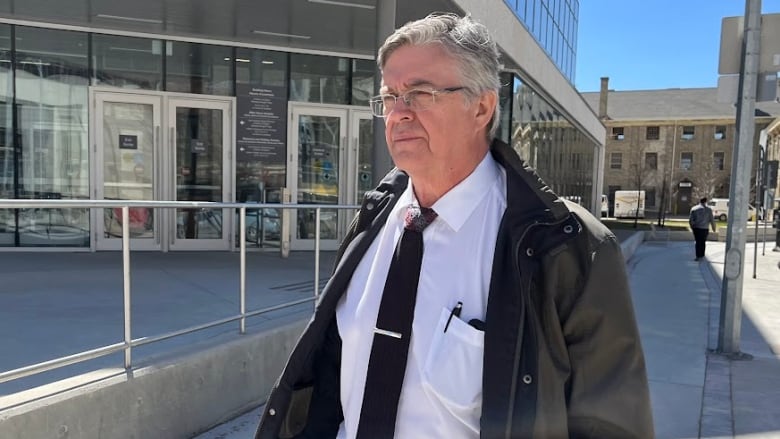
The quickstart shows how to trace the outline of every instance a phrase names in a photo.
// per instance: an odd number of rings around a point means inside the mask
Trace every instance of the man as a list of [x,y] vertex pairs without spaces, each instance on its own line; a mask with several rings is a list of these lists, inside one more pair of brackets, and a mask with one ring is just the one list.
[[695,261],[699,261],[704,257],[706,242],[709,232],[709,227],[711,227],[713,232],[717,231],[713,213],[711,208],[707,206],[708,199],[705,197],[700,199],[699,204],[693,207],[690,212],[689,221],[695,240]]
[[562,201],[505,144],[493,139],[498,123],[499,53],[486,28],[467,17],[433,15],[399,28],[378,51],[378,64],[382,73],[381,94],[371,100],[374,114],[385,119],[388,148],[397,168],[391,171],[374,191],[367,194],[339,252],[336,269],[267,403],[256,438],[499,438],[541,437],[648,438],[653,435],[646,371],[620,248],[613,235],[580,206]]

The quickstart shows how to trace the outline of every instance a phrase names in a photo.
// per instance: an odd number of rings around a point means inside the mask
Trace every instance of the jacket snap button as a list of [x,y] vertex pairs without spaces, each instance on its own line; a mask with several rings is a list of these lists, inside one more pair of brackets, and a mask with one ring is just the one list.
[[533,257],[534,252],[535,251],[531,248],[528,248],[526,251],[527,256],[531,257],[532,255]]
[[570,225],[566,225],[563,229],[564,233],[568,234],[572,233],[573,229],[574,228]]
[[271,416],[275,416],[276,412],[275,409],[271,408],[270,410],[269,408],[268,414]]
[[526,385],[531,384],[532,380],[532,378],[529,374],[525,374],[522,379],[523,381]]
[[373,203],[369,203],[366,205],[366,209],[370,211],[371,210],[373,210],[374,206],[374,204]]

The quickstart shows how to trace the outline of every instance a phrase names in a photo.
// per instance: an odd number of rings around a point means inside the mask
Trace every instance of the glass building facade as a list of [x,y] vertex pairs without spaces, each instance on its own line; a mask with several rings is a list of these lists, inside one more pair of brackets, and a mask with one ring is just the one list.
[[[214,172],[192,162],[196,156],[218,170],[234,165],[235,200],[239,202],[279,202],[288,178],[285,140],[287,101],[365,107],[373,91],[374,62],[369,60],[110,35],[5,24],[0,24],[0,116],[4,120],[0,130],[0,197],[11,199],[90,199],[90,86],[128,90],[236,97],[238,104],[255,89],[272,90],[277,98],[273,106],[274,116],[283,124],[275,129],[280,144],[262,154],[235,153],[234,163],[224,164],[199,152],[177,162],[177,178],[190,181],[178,182],[176,200],[198,200],[198,195],[180,193],[197,187],[196,174]],[[90,247],[90,227],[89,209],[4,209],[0,211],[0,247]],[[130,158],[120,154],[122,146],[102,151],[100,171],[105,187],[103,199],[153,199],[149,192],[108,189],[128,186],[122,168],[129,159],[136,174],[151,153],[141,144]],[[136,119],[139,127],[152,118],[152,111],[133,103],[120,107],[104,105],[102,124],[129,123],[127,119]],[[279,240],[279,212],[265,211],[257,217],[259,229],[249,222],[249,245],[266,245],[255,235],[261,228],[270,242]],[[213,114],[178,110],[176,123],[186,131],[203,131],[204,125],[215,125]],[[366,144],[371,141],[370,124],[360,121],[362,156],[370,157]],[[107,235],[118,233],[117,212],[108,213],[102,231]],[[220,219],[196,217],[195,221],[221,230]],[[150,222],[152,214],[131,212],[131,222]],[[148,171],[132,181],[150,187],[154,179]],[[193,233],[183,217],[178,234],[185,236]],[[309,187],[311,202],[323,200],[316,193],[324,187]],[[372,180],[369,167],[364,164],[362,186]],[[197,232],[204,237],[216,233],[201,224]],[[116,135],[107,129],[103,131],[107,146]],[[142,237],[145,231],[131,229],[131,236]],[[321,169],[323,161],[311,158]]]
[[[317,204],[355,204],[385,171],[373,171],[380,146],[374,144],[373,121],[367,102],[374,93],[375,61],[362,53],[315,53],[307,47],[252,47],[222,40],[190,40],[158,34],[117,35],[106,29],[62,29],[46,23],[0,23],[0,131],[0,199],[153,200]],[[502,73],[500,138],[509,143],[526,163],[535,168],[552,190],[587,207],[592,203],[597,142],[543,90],[535,89],[515,71]],[[45,248],[120,249],[122,228],[121,209],[0,209],[0,248]],[[238,215],[225,209],[172,209],[132,208],[128,219],[132,248],[147,250],[228,250],[238,245]],[[560,82],[573,81],[578,7],[577,0],[522,0],[506,2],[564,75]],[[248,210],[246,226],[246,246],[278,248],[283,240],[283,214],[277,209]],[[316,227],[314,209],[291,211],[290,230],[291,249],[312,249]],[[335,248],[348,223],[350,212],[322,209],[319,226],[324,248]],[[336,8],[306,3],[304,7]],[[542,53],[539,62],[549,62]]]
[[579,9],[579,0],[504,0],[553,61],[566,78],[574,85],[575,79],[577,36]]
[[587,207],[591,205],[594,173],[594,163],[597,144],[587,136],[536,91],[527,85],[517,76],[505,73],[502,79],[503,86],[501,94],[502,119],[498,136],[510,145],[527,164],[535,169],[539,175],[555,193]]

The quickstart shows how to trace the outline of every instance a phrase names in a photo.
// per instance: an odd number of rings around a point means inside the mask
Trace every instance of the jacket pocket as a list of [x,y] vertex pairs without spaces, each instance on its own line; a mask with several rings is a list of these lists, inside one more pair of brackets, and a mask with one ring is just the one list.
[[311,401],[313,386],[305,387],[293,390],[291,397],[289,408],[280,429],[279,436],[280,439],[289,439],[293,438],[301,433],[305,427]]
[[426,392],[441,402],[443,406],[462,422],[478,431],[479,425],[479,412],[481,407],[484,340],[484,332],[478,330],[456,317],[452,317],[445,333],[444,330],[451,313],[449,309],[443,309],[435,332],[422,374],[423,386]]

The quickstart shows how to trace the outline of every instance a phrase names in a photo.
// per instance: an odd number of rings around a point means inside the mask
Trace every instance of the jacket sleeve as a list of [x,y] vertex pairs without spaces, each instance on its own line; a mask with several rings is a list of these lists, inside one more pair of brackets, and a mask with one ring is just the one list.
[[652,417],[646,369],[627,278],[623,256],[614,236],[608,236],[591,250],[589,261],[584,264],[583,282],[578,295],[562,323],[571,367],[570,380],[567,393],[569,433],[571,437],[606,438],[654,438]]

